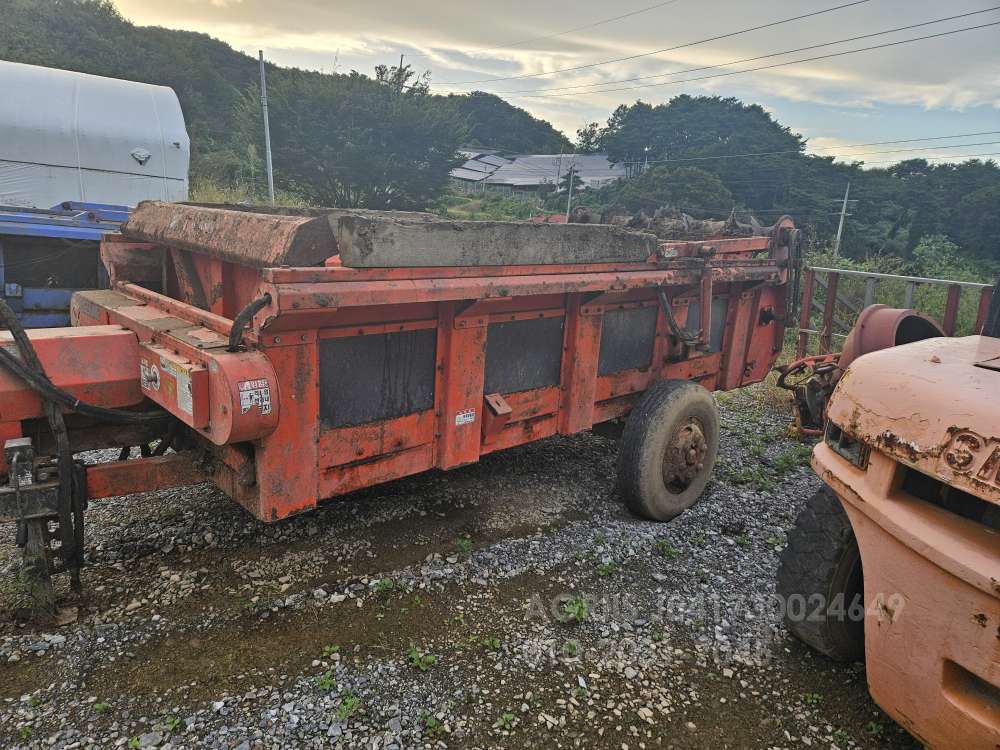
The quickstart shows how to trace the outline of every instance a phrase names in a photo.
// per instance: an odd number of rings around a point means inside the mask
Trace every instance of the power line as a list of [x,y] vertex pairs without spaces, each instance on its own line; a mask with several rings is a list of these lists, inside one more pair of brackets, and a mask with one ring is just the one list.
[[[678,85],[686,83],[748,73],[838,57],[863,52],[892,47],[908,43],[949,36],[954,34],[996,26],[1000,25],[999,21],[918,37],[834,53],[739,70],[673,81],[584,92],[599,94],[657,87]],[[580,92],[558,94],[528,94],[516,95],[525,98],[551,98],[578,95]]]
[[869,2],[872,0],[853,0],[852,2],[768,23],[662,49],[603,61],[547,71],[543,72],[465,81],[451,81],[441,82],[438,86],[459,86],[508,80],[513,80],[539,77],[589,68],[646,57],[736,36],[762,29],[769,28],[851,7]]
[[[532,37],[494,47],[467,50],[465,54],[479,54],[512,48],[538,41],[542,41],[559,37],[604,25],[648,12],[679,2],[679,0],[667,0],[637,10],[586,24],[559,32]],[[427,57],[431,55],[425,54],[411,55],[411,57]]]
[[602,93],[596,87],[651,79],[721,68],[820,48],[847,43],[954,20],[993,11],[1000,10],[1000,5],[990,8],[951,16],[881,31],[798,48],[741,59],[713,65],[695,67],[669,72],[594,83],[544,88],[497,91],[492,93],[505,95],[512,94],[538,93],[579,89],[593,89],[585,93]]

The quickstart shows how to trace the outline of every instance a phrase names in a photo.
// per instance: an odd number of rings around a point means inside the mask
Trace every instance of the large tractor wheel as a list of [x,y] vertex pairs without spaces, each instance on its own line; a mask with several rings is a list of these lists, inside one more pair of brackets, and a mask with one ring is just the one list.
[[822,654],[839,661],[856,661],[864,658],[864,599],[862,563],[859,549],[851,523],[838,498],[829,488],[823,487],[810,498],[788,535],[788,544],[782,554],[777,579],[777,593],[783,605],[785,625],[792,634]]
[[686,381],[663,381],[650,388],[628,417],[621,440],[618,470],[618,488],[631,512],[653,520],[667,521],[689,508],[700,498],[711,476],[719,448],[719,416],[717,406],[711,394],[700,385]]

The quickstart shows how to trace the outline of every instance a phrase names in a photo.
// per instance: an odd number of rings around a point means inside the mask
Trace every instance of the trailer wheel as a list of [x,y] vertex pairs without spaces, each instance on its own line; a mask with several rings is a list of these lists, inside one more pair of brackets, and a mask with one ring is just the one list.
[[622,437],[618,467],[618,487],[629,509],[636,514],[657,521],[670,520],[697,502],[709,480],[717,457],[719,442],[719,414],[714,398],[706,389],[694,382],[671,380],[658,383],[649,389],[628,417]]
[[862,563],[859,549],[851,523],[838,498],[829,488],[823,487],[810,498],[788,535],[788,544],[782,554],[778,572],[776,590],[783,607],[785,625],[792,634],[820,653],[839,661],[856,661],[864,658],[864,600]]

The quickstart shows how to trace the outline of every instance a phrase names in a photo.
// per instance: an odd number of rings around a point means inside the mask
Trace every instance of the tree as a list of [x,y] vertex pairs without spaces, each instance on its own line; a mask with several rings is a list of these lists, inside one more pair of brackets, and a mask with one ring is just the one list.
[[467,95],[451,95],[445,100],[468,130],[467,145],[499,150],[504,152],[528,154],[569,152],[573,147],[566,137],[547,122],[536,118],[523,109],[513,106],[496,95],[477,91]]
[[579,181],[579,171],[575,164],[571,164],[564,174],[560,178],[558,185],[558,192],[565,194],[572,187],[574,193],[578,192],[581,188]]
[[603,131],[598,122],[592,122],[577,130],[577,140],[575,145],[575,149],[577,153],[585,154],[596,153],[600,151]]
[[715,175],[698,168],[684,167],[673,169],[663,166],[657,166],[649,169],[639,176],[621,182],[609,190],[608,203],[620,206],[634,212],[645,210],[648,214],[663,206],[677,208],[701,216],[715,216],[724,217],[734,206],[733,195]]
[[410,65],[398,66],[389,66],[381,64],[375,66],[375,80],[399,94],[420,95],[425,95],[429,93],[430,85],[430,72],[426,71],[418,76],[416,72]]
[[[276,183],[322,205],[384,209],[421,209],[433,202],[446,186],[450,170],[462,162],[456,153],[466,133],[445,108],[438,107],[433,97],[421,93],[420,87],[405,87],[413,74],[405,69],[383,69],[380,78],[371,79],[358,73],[332,76],[302,71],[278,71],[269,80],[271,127]],[[260,105],[257,90],[251,90],[244,96],[239,115],[240,132],[248,143],[259,139]]]

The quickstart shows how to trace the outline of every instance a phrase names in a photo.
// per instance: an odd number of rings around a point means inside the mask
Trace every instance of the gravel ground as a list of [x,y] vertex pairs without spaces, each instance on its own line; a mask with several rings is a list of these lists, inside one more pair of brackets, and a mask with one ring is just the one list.
[[81,598],[62,590],[65,625],[39,630],[15,619],[18,557],[12,525],[0,525],[0,746],[24,748],[405,748],[419,747],[782,748],[913,748],[917,746],[870,701],[861,665],[840,666],[813,655],[785,632],[770,599],[779,553],[799,506],[819,484],[807,467],[807,450],[784,436],[788,413],[762,387],[722,396],[723,443],[715,479],[698,505],[669,525],[645,522],[627,514],[614,492],[615,442],[592,434],[558,438],[487,457],[479,464],[449,473],[430,473],[361,492],[275,527],[259,524],[211,487],[138,495],[94,503],[88,517],[88,559]]

